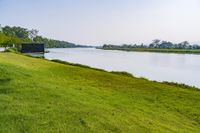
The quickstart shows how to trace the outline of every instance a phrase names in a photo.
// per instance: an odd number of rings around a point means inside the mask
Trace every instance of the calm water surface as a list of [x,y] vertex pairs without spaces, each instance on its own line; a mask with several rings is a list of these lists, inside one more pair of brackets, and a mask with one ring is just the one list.
[[92,67],[104,69],[110,71],[125,71],[133,74],[134,76],[147,78],[151,80],[175,82],[187,84],[192,86],[196,86],[200,88],[200,55],[178,54],[155,53],[145,52],[130,52],[110,50],[102,50],[91,48],[63,48],[59,49],[47,49],[51,52],[45,54],[45,58],[50,59],[59,59],[65,61],[87,65]]

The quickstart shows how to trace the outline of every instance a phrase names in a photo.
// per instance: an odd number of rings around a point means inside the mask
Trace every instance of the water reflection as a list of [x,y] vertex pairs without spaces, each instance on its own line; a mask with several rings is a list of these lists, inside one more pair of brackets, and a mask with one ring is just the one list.
[[44,53],[26,53],[26,55],[29,55],[35,57],[44,58],[44,56],[45,58]]

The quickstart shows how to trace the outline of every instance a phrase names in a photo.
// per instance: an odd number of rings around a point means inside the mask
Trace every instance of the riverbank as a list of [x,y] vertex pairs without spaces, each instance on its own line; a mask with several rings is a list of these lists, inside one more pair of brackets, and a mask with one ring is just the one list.
[[166,53],[170,53],[185,54],[200,54],[200,50],[188,49],[160,49],[152,48],[154,49],[146,48],[100,48],[98,49],[109,50],[117,50],[128,51],[143,52],[153,52]]
[[34,58],[12,53],[0,53],[0,132],[199,132],[200,130],[200,105],[200,91],[194,88],[186,86],[181,86],[155,82],[133,77],[125,73],[111,73],[101,70],[92,69],[84,66],[71,64],[58,61],[54,62],[43,59]]
[[105,50],[86,48],[67,48],[63,49],[47,49],[51,52],[45,54],[45,58],[50,60],[54,59],[58,59],[69,62],[82,64],[96,68],[103,69],[109,71],[125,71],[132,74],[137,77],[143,77],[155,81],[164,81],[182,83],[192,86],[200,87],[200,83],[198,79],[200,79],[200,70],[199,68],[200,64],[199,59],[199,55],[183,54],[167,54],[163,53],[143,52],[130,52],[115,50]]

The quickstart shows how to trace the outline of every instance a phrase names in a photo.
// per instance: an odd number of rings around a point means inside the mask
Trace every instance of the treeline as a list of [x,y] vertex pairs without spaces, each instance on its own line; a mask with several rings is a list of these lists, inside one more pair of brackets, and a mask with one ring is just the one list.
[[123,48],[142,48],[157,49],[200,49],[200,46],[197,44],[192,45],[187,41],[186,41],[179,43],[175,44],[177,43],[173,43],[168,41],[164,41],[156,39],[154,40],[153,41],[153,42],[148,45],[140,44],[142,45],[133,44],[135,45],[129,44],[124,44],[119,46],[110,44],[104,44],[102,48],[104,49],[108,49]]
[[51,39],[46,38],[38,35],[38,30],[34,29],[28,30],[30,29],[20,27],[12,26],[14,27],[6,26],[1,28],[0,29],[0,46],[5,48],[10,47],[16,47],[16,48],[20,47],[20,44],[25,43],[32,43],[30,42],[39,43],[44,43],[46,48],[65,48],[82,47],[86,47],[88,46],[79,45],[73,44],[75,43],[71,43],[64,41],[62,41]]
[[76,44],[64,41],[62,41],[51,39],[45,38],[41,36],[35,36],[37,37],[33,38],[33,42],[40,43],[44,43],[46,48],[67,48],[82,47],[88,47],[86,46],[80,45],[76,45]]
[[20,27],[14,27],[16,26],[12,27],[6,26],[2,28],[0,26],[0,46],[5,48],[10,47],[17,47],[23,42],[31,42],[31,39],[27,36],[29,36],[28,34],[28,30]]

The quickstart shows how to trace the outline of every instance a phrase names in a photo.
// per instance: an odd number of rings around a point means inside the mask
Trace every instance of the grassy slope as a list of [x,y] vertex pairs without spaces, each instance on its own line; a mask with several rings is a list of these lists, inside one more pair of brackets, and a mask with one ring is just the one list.
[[188,132],[200,132],[200,91],[192,89],[185,89],[159,83],[152,82],[142,79],[133,78],[125,76],[75,66],[65,65],[40,59],[32,58],[11,53],[0,53],[0,132],[87,132]]
[[173,53],[188,54],[200,54],[200,50],[196,49],[197,50],[193,49],[165,49],[149,48],[102,48],[105,50],[115,50],[130,51],[145,52],[153,52],[168,53]]

